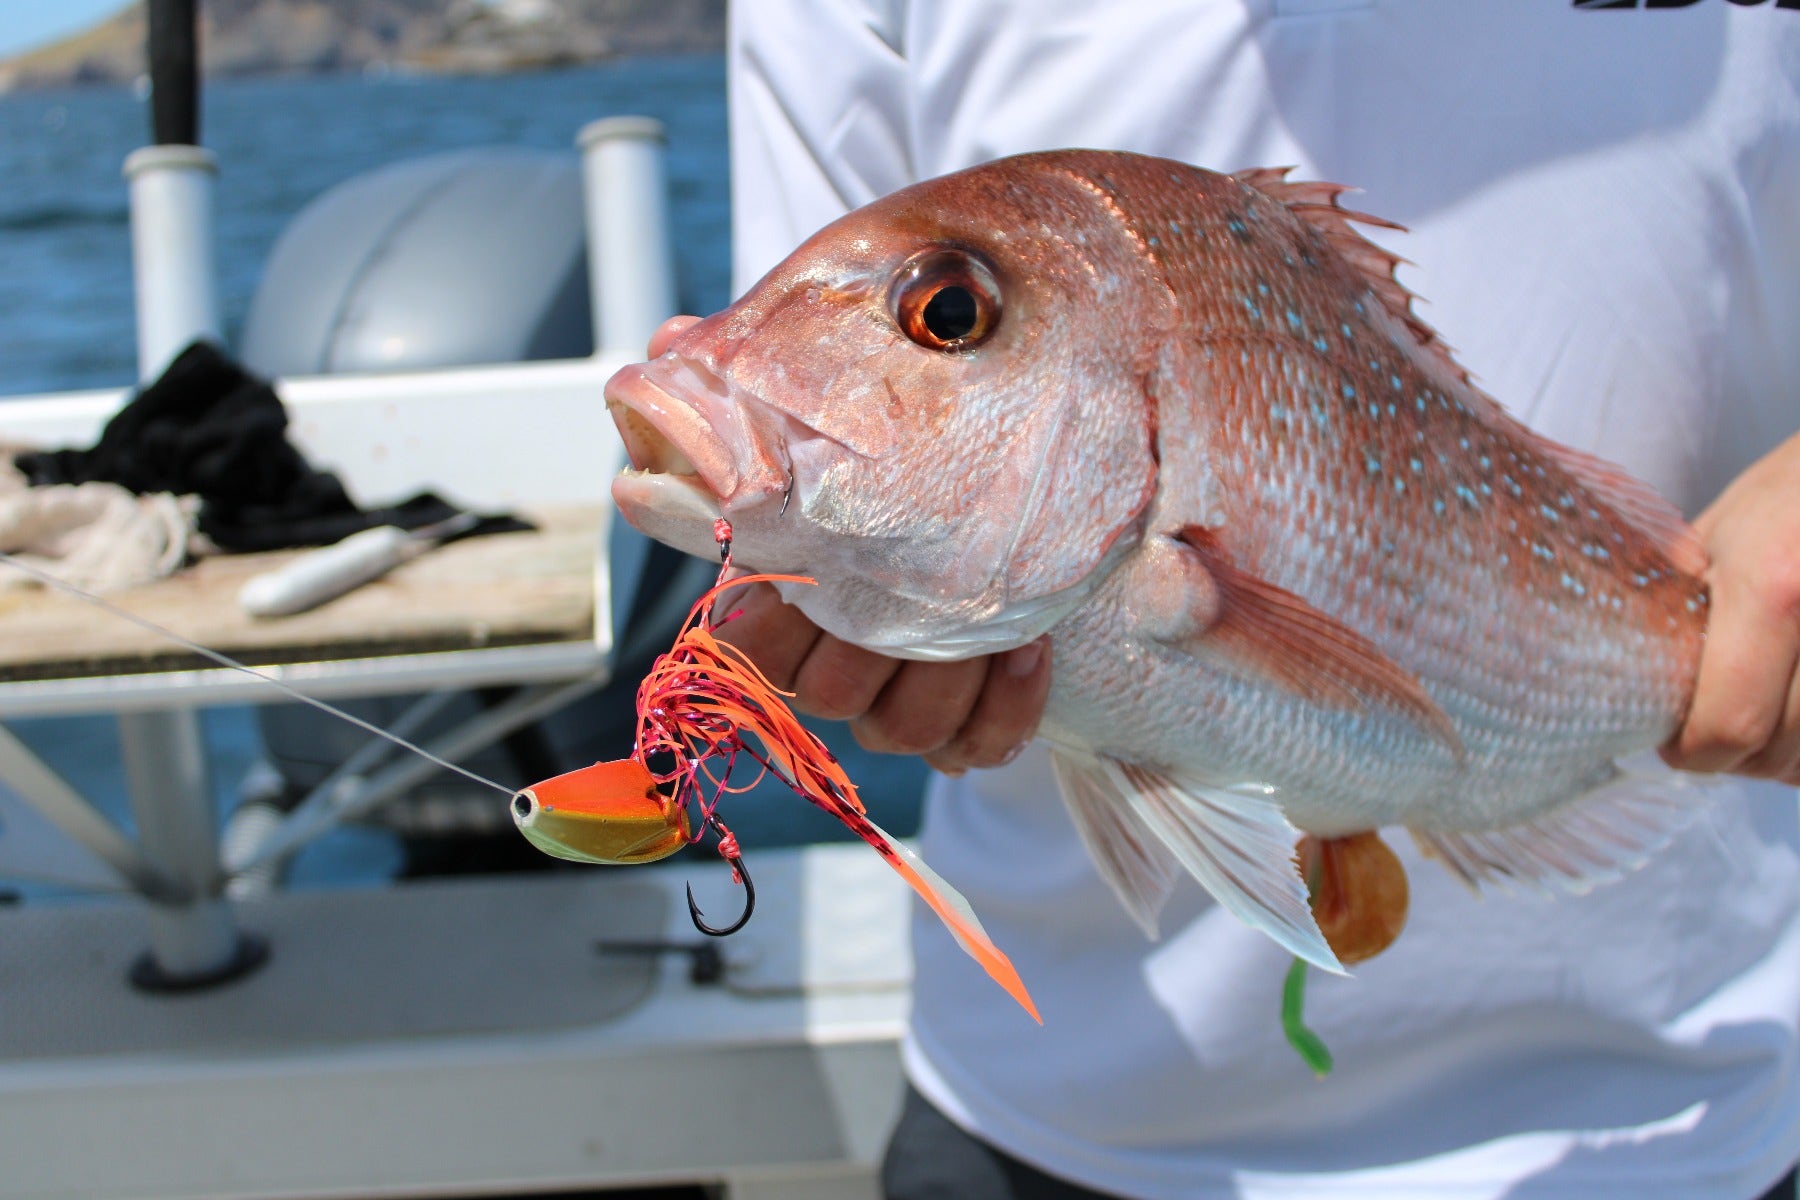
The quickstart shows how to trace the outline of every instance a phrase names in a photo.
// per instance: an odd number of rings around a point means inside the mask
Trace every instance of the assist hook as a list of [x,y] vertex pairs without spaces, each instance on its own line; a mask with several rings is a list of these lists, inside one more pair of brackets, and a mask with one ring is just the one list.
[[736,933],[746,925],[755,909],[755,889],[734,836],[725,825],[715,817],[709,817],[708,822],[719,835],[718,852],[731,866],[734,880],[741,883],[745,890],[745,901],[742,913],[734,922],[724,927],[714,927],[705,920],[693,896],[691,886],[687,885],[687,901],[691,918],[697,930],[710,936],[721,937]]

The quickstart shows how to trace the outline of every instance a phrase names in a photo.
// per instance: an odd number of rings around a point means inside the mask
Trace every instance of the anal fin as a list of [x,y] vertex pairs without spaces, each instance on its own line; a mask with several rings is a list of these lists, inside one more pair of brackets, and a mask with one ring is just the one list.
[[1485,885],[1521,884],[1579,894],[1634,870],[1681,831],[1704,808],[1703,793],[1674,774],[1660,774],[1652,780],[1636,774],[1615,773],[1609,780],[1580,797],[1529,820],[1496,830],[1469,832],[1409,829],[1422,854],[1439,861],[1472,890]]

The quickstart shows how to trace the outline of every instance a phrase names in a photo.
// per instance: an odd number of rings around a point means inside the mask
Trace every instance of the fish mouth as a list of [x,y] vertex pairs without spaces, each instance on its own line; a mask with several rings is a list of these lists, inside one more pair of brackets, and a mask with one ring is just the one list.
[[719,377],[698,362],[668,353],[654,362],[623,367],[608,381],[604,393],[606,404],[624,445],[630,464],[627,475],[664,476],[672,482],[702,491],[717,503],[730,498],[737,492],[740,479],[732,449],[718,431],[729,389]]

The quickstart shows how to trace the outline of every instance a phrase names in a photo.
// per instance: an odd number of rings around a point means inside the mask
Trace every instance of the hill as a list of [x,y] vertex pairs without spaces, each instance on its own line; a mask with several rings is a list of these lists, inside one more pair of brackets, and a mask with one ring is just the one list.
[[[200,38],[202,66],[208,76],[235,77],[276,74],[307,74],[388,69],[449,73],[484,73],[572,65],[632,54],[717,51],[723,44],[725,0],[454,0],[447,4],[437,0],[202,0]],[[143,3],[132,3],[87,30],[0,63],[0,90],[130,82],[145,72],[146,18]]]

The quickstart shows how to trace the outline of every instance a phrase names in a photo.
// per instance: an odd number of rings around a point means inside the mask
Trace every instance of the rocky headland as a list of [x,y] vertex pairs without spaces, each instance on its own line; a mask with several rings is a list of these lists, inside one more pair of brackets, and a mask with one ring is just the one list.
[[[491,73],[578,65],[627,55],[711,52],[723,47],[724,0],[421,0],[201,0],[200,52],[204,73],[216,77],[387,71]],[[144,74],[147,19],[143,2],[133,2],[83,32],[0,62],[0,91],[130,83]]]

